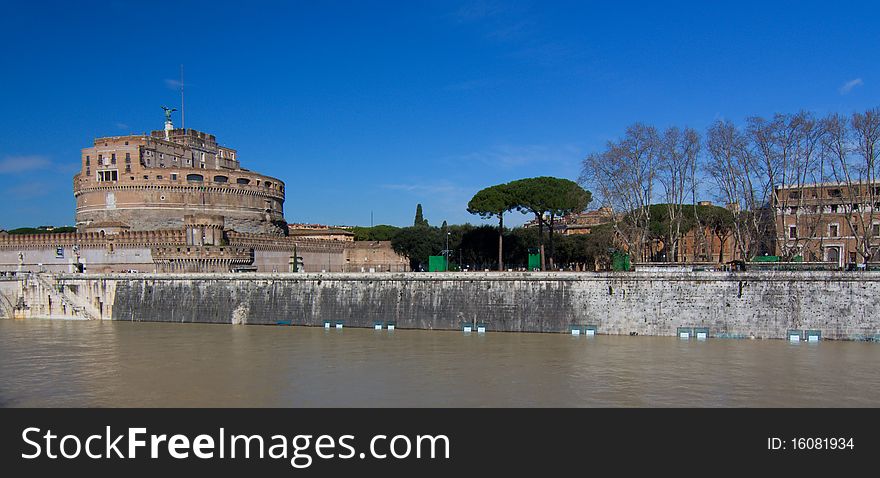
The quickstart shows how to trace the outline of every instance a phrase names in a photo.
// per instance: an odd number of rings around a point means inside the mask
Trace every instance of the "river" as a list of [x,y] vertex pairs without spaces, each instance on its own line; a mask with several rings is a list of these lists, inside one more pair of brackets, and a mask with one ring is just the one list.
[[468,334],[448,331],[344,329],[339,331],[307,327],[31,320],[0,320],[0,407],[304,407],[341,406],[414,407],[822,407],[878,406],[880,343],[826,341],[793,344],[780,340],[711,339],[702,341],[663,337],[585,336],[515,333]]

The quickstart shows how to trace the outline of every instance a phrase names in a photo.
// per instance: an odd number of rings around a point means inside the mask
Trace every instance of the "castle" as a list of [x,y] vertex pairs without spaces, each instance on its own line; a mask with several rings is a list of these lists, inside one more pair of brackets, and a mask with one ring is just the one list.
[[81,170],[73,177],[73,190],[76,201],[76,232],[20,235],[0,234],[0,271],[105,272],[286,272],[305,271],[309,272],[406,271],[408,260],[393,253],[388,243],[364,244],[339,240],[343,233],[315,235],[313,231],[290,231],[284,217],[285,184],[281,180],[242,168],[236,150],[219,145],[214,135],[190,129],[174,129],[169,108],[166,112],[165,129],[146,134],[96,138],[81,154]]
[[169,118],[163,131],[152,131],[150,135],[137,135],[96,138],[93,146],[82,150],[81,171],[74,178],[74,195],[76,199],[76,227],[81,232],[149,231],[183,227],[183,217],[192,211],[224,217],[224,228],[238,232],[280,235],[284,230],[284,184],[280,180],[241,168],[235,150],[218,145],[213,135],[190,129],[174,129]]

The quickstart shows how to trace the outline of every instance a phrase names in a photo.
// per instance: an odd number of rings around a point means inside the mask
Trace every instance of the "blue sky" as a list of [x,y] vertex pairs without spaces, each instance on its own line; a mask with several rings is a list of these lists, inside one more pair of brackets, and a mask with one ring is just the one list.
[[[482,187],[523,177],[549,175],[577,179],[582,158],[638,120],[660,126],[691,126],[703,132],[712,121],[808,109],[820,114],[854,111],[879,106],[880,81],[878,9],[873,3],[785,2],[683,2],[677,3],[465,1],[429,2],[193,2],[41,2],[5,0],[0,25],[0,176],[5,188],[0,228],[73,223],[72,176],[78,168],[79,151],[96,137],[142,132],[162,128],[162,105],[180,106],[176,83],[181,63],[185,65],[187,126],[216,134],[220,143],[237,149],[245,167],[278,177],[288,183],[285,215],[289,222],[369,225],[371,210],[376,224],[410,225],[418,202],[431,223],[483,222],[465,211],[468,199]],[[509,222],[517,224],[528,218],[515,213]]]

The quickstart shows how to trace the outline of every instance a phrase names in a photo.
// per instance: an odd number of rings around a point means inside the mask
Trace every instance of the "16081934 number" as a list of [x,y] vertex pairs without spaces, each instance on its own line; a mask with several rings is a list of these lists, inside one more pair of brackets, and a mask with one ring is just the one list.
[[824,437],[800,437],[798,438],[791,438],[789,441],[793,450],[839,450],[854,449],[854,442],[853,438],[834,437],[830,438]]

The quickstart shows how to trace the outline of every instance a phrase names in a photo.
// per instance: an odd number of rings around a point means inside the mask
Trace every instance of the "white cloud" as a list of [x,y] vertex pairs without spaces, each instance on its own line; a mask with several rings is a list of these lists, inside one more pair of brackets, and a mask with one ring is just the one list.
[[41,197],[46,195],[53,191],[51,185],[43,181],[33,181],[20,184],[13,187],[8,190],[12,198],[19,199],[29,199],[37,197]]
[[414,213],[416,203],[423,204],[425,218],[429,220],[431,225],[439,225],[446,219],[450,224],[461,223],[472,220],[466,212],[467,204],[474,192],[472,189],[446,181],[438,182],[436,178],[424,178],[405,183],[384,184],[379,187],[386,190],[396,191],[398,196],[408,196],[408,199],[401,199],[401,204],[407,204],[407,208],[411,207]]
[[167,88],[173,90],[179,90],[182,84],[180,80],[172,79],[165,79],[164,82]]
[[503,3],[489,0],[473,0],[465,3],[456,11],[455,15],[459,21],[464,22],[475,21],[480,20],[497,15],[505,11],[505,7]]
[[855,79],[851,80],[842,85],[839,89],[840,94],[843,95],[847,94],[853,90],[854,88],[859,87],[863,85],[863,81],[860,77]]
[[0,174],[11,174],[43,169],[48,169],[54,167],[53,163],[43,156],[37,155],[24,155],[22,156],[7,156],[0,160]]
[[462,189],[456,186],[450,185],[442,185],[432,184],[427,181],[425,183],[405,184],[385,184],[381,186],[384,189],[407,192],[417,194],[431,195],[444,194],[454,194],[462,191]]
[[484,151],[473,152],[458,156],[452,159],[467,162],[479,162],[493,167],[514,168],[543,163],[576,163],[580,161],[582,153],[579,149],[572,145],[555,146],[539,145],[519,145],[501,144]]

